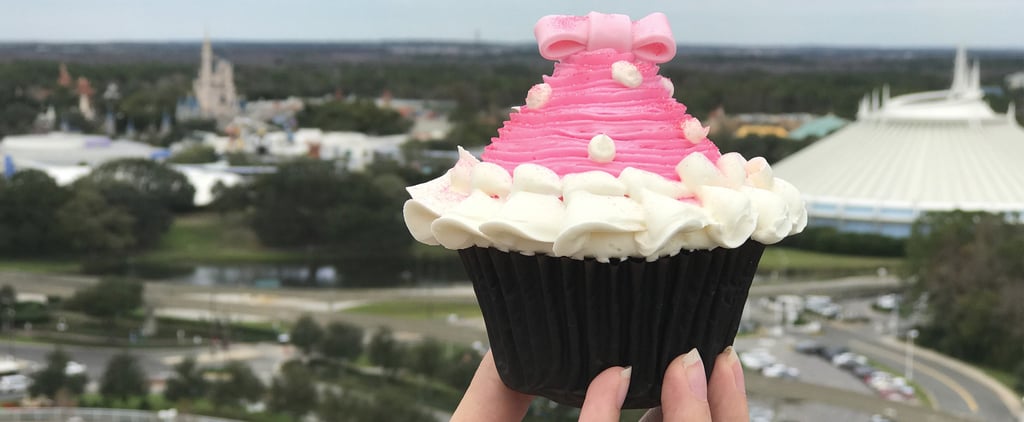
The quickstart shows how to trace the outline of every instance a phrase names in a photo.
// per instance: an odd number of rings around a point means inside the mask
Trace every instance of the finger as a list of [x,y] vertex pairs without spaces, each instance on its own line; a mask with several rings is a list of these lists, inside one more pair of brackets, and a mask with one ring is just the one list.
[[711,416],[707,396],[707,387],[705,371],[698,351],[694,349],[686,354],[678,357],[669,364],[664,377],[662,392],[662,405],[663,421],[668,422],[711,422]]
[[624,368],[620,367],[612,367],[603,371],[593,379],[588,387],[579,418],[579,422],[619,422],[621,408],[628,390],[631,374],[631,367]]
[[711,414],[715,422],[726,422],[745,421],[749,420],[749,414],[742,367],[733,347],[729,346],[716,358],[713,372],[709,384],[709,398]]
[[487,351],[466,392],[453,415],[450,421],[460,421],[473,422],[485,420],[499,422],[510,421],[521,421],[526,412],[533,397],[511,390],[500,380],[491,352]]

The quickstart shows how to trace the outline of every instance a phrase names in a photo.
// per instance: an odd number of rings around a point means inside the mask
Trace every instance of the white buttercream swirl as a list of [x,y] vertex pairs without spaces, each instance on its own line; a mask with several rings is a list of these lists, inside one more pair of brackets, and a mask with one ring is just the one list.
[[407,188],[412,197],[404,206],[405,220],[413,236],[421,242],[457,250],[473,246],[490,247],[527,254],[543,254],[576,258],[593,257],[603,262],[631,257],[643,257],[650,260],[688,250],[738,247],[749,239],[765,244],[776,243],[787,236],[798,233],[806,226],[807,214],[798,191],[789,183],[773,177],[769,164],[761,157],[747,160],[735,153],[725,154],[714,164],[699,152],[689,155],[677,165],[680,181],[633,168],[626,168],[618,177],[599,171],[569,174],[561,178],[551,170],[536,164],[520,164],[511,175],[500,166],[480,161],[460,148],[460,161],[441,178]]

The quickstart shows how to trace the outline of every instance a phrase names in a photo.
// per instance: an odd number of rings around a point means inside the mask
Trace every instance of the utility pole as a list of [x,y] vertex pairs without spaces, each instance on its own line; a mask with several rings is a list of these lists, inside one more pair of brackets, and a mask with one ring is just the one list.
[[917,329],[912,329],[907,332],[906,352],[905,359],[905,378],[909,381],[913,381],[913,360],[914,356],[913,353],[914,342],[919,333]]

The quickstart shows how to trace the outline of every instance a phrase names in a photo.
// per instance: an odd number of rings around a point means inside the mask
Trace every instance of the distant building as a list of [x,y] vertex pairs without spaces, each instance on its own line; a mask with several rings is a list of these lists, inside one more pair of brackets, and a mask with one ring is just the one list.
[[91,97],[95,92],[87,78],[81,76],[77,78],[76,87],[76,92],[79,97],[79,111],[86,120],[94,120],[96,116],[95,110],[92,105]]
[[1024,130],[1016,122],[1013,104],[1007,114],[998,114],[983,100],[978,62],[969,68],[964,49],[956,53],[953,81],[949,90],[916,93],[890,98],[886,87],[863,98],[855,122],[777,163],[773,174],[794,184],[803,194],[812,226],[831,226],[844,231],[875,233],[897,237],[907,237],[915,220],[924,212],[957,210],[1016,213],[1019,219],[1024,210],[1024,174],[1020,162],[1024,154]]
[[408,135],[404,134],[384,136],[374,136],[356,132],[324,132],[319,129],[308,129],[304,128],[291,133],[278,131],[261,134],[253,134],[244,137],[208,135],[202,143],[211,146],[219,153],[241,151],[277,157],[297,157],[306,156],[326,160],[344,160],[349,171],[362,171],[377,160],[382,159],[402,161],[401,147],[408,139]]
[[240,111],[239,102],[233,78],[233,65],[228,61],[213,54],[210,38],[205,36],[201,51],[201,62],[197,77],[193,82],[193,97],[183,102],[179,100],[178,109],[176,115],[179,120],[186,120],[199,118],[208,119],[214,119],[221,123],[228,121],[238,115]]
[[820,139],[837,130],[847,125],[850,122],[831,113],[824,116],[812,120],[789,132],[789,139],[797,140],[814,139]]
[[744,138],[753,136],[760,137],[766,137],[787,138],[789,134],[788,130],[782,126],[774,125],[768,125],[746,124],[747,125],[742,125],[732,134],[736,138]]
[[420,141],[443,139],[449,134],[453,127],[448,118],[448,113],[456,107],[456,102],[449,100],[431,100],[395,98],[386,90],[375,102],[378,107],[395,110],[404,117],[413,121],[413,124],[409,131],[409,138]]
[[1016,72],[1006,76],[1005,81],[1008,89],[1013,90],[1024,89],[1024,71]]
[[[55,132],[44,134],[6,136],[0,142],[0,174],[9,175],[20,169],[37,169],[45,172],[60,185],[68,185],[89,173],[92,168],[112,160],[127,158],[139,158],[159,160],[165,159],[170,154],[167,150],[128,140],[113,140],[105,136]],[[241,176],[217,169],[201,166],[177,166],[173,166],[185,175],[196,190],[194,202],[200,206],[209,204],[213,199],[213,188],[218,182],[229,187],[241,181]]]

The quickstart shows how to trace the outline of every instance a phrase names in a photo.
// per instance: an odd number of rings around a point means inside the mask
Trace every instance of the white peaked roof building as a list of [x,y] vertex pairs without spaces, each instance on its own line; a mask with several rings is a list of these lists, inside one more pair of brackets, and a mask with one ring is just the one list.
[[855,122],[774,165],[776,175],[794,184],[804,195],[812,225],[835,227],[843,231],[876,233],[897,237],[909,236],[912,223],[924,212],[953,210],[1024,213],[1024,130],[1016,123],[1013,103],[1006,114],[997,114],[983,99],[978,62],[969,67],[962,47],[956,54],[953,83],[949,90],[916,93],[890,98],[888,86],[863,98]]
[[[169,155],[168,150],[129,140],[113,140],[105,136],[72,133],[53,132],[44,134],[11,135],[0,140],[0,178],[22,169],[35,169],[45,172],[60,185],[69,185],[88,174],[95,167],[112,160],[128,158],[163,160]],[[243,177],[218,168],[196,165],[171,165],[177,170],[183,173],[195,189],[194,203],[198,206],[209,205],[214,199],[214,191],[217,184],[232,186],[241,182]]]

